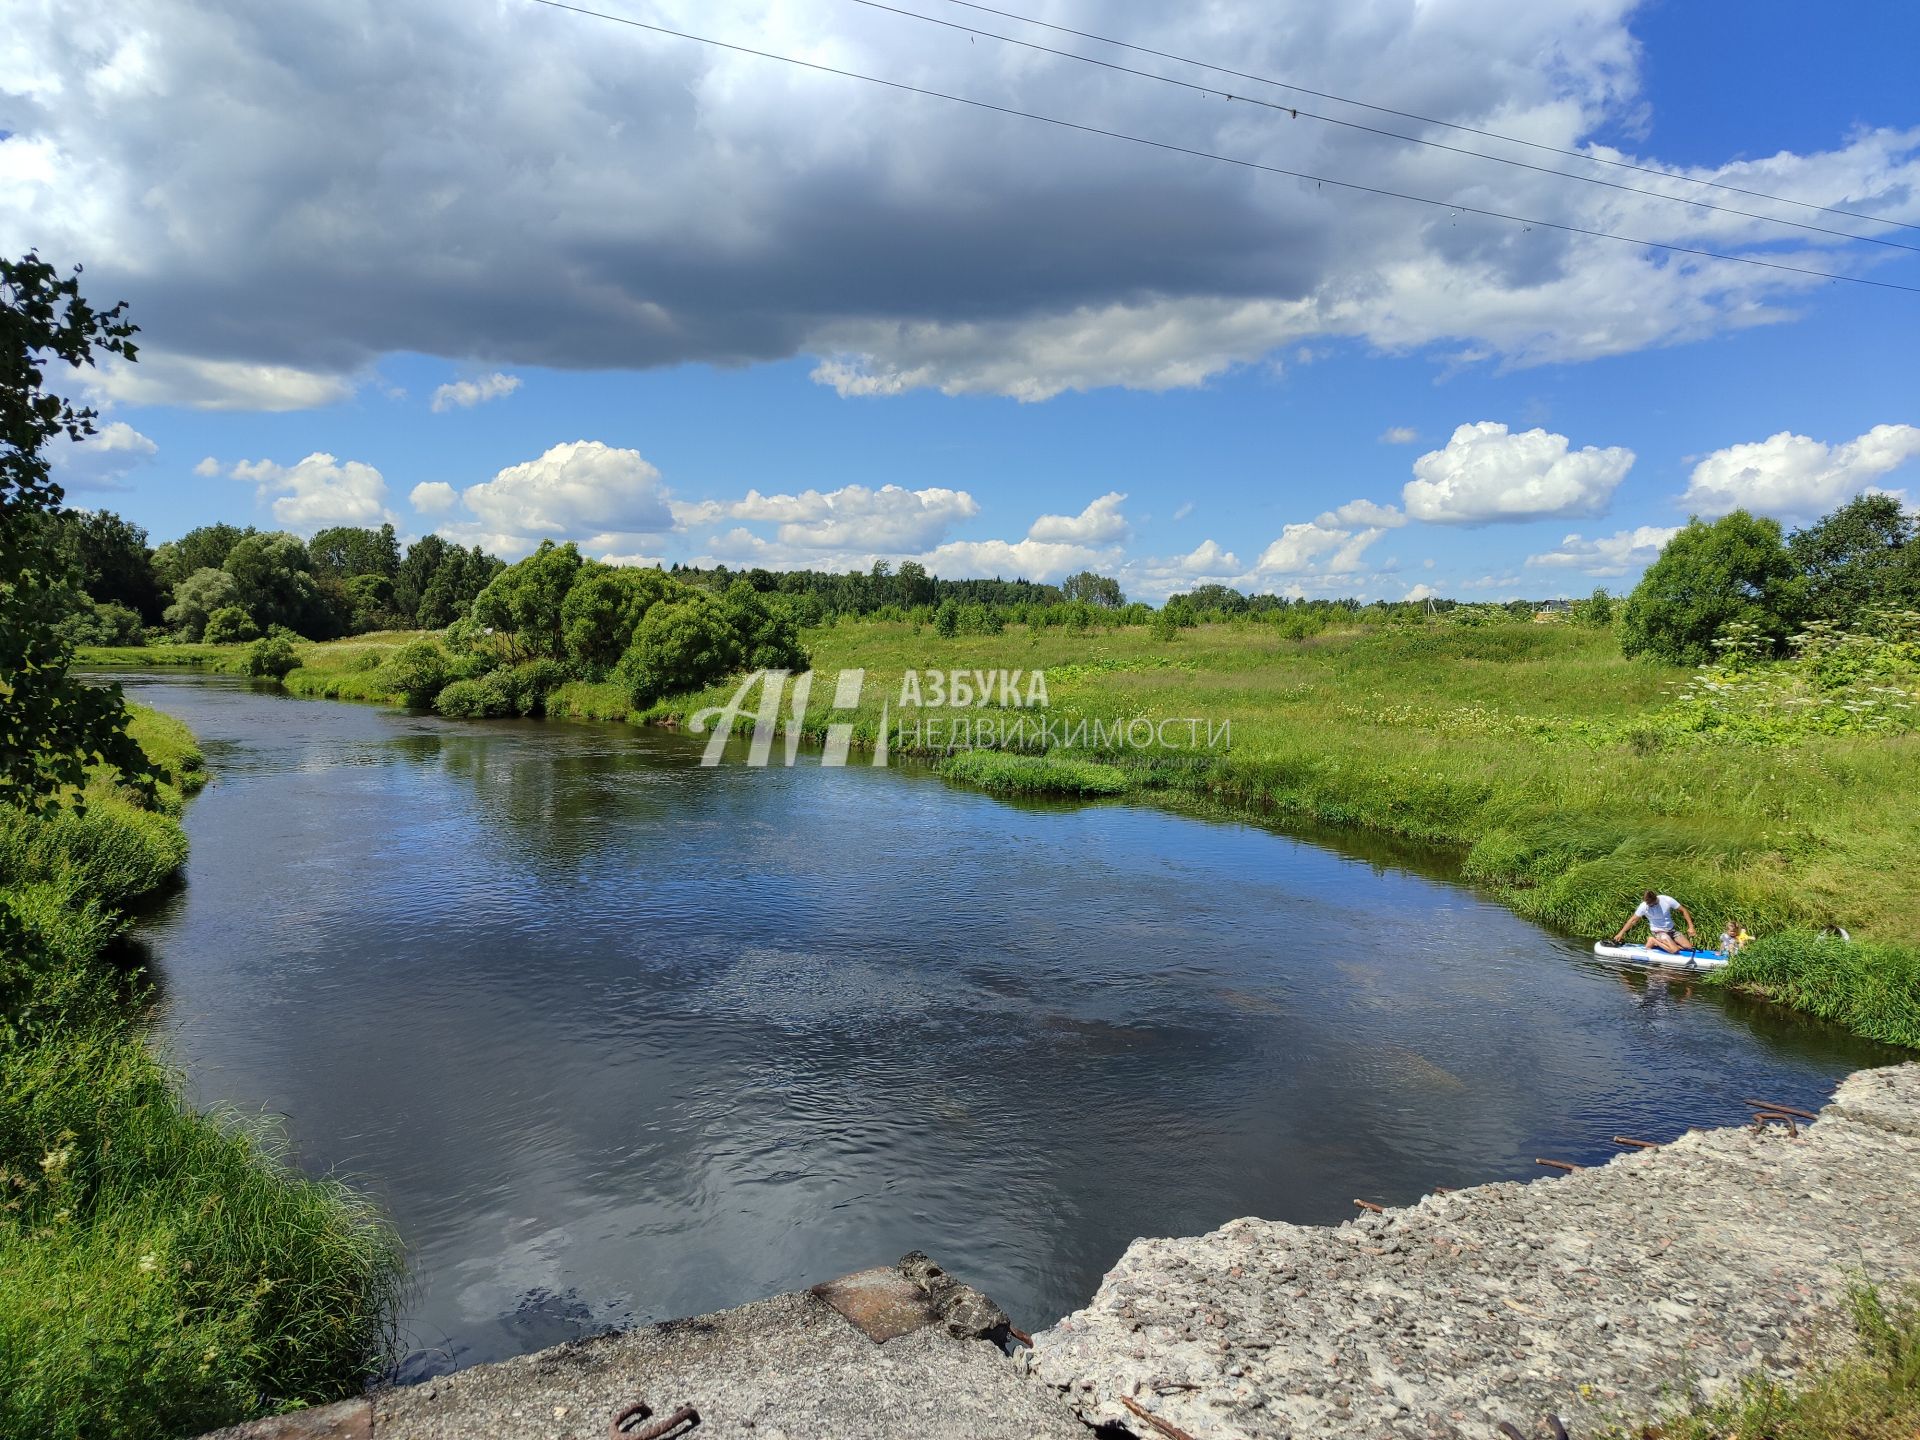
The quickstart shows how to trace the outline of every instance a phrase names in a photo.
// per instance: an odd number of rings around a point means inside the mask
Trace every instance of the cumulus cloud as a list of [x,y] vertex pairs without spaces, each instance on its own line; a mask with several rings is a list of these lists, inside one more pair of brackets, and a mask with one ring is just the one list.
[[1256,564],[1256,570],[1262,577],[1294,577],[1307,574],[1352,575],[1361,569],[1361,555],[1386,532],[1380,526],[1356,530],[1326,526],[1316,521],[1285,525],[1280,536],[1266,547]]
[[423,482],[415,485],[409,493],[409,504],[418,512],[425,514],[441,514],[451,510],[458,502],[458,494],[451,484],[444,482]]
[[435,390],[430,407],[436,414],[455,408],[471,408],[510,395],[521,386],[521,377],[500,372],[495,372],[475,379],[461,380],[442,384]]
[[1403,598],[1407,601],[1414,602],[1436,597],[1438,593],[1433,587],[1425,583],[1417,583],[1411,587]]
[[1403,502],[1410,517],[1431,523],[1472,525],[1602,513],[1635,460],[1633,451],[1622,447],[1570,449],[1568,437],[1538,428],[1513,435],[1503,423],[1485,421],[1458,426],[1445,449],[1428,452],[1413,463],[1415,478],[1403,487]]
[[560,540],[596,532],[621,536],[655,534],[675,527],[669,497],[658,470],[636,451],[583,440],[555,445],[536,459],[500,469],[491,480],[468,487],[461,498],[466,509],[479,519],[473,532],[492,542],[504,554],[522,554],[545,538]]
[[1397,445],[1416,443],[1419,437],[1418,432],[1414,427],[1404,426],[1394,426],[1384,431],[1379,438],[1381,443]]
[[1678,527],[1639,526],[1633,529],[1619,531],[1610,536],[1587,539],[1576,533],[1567,535],[1556,550],[1528,556],[1525,563],[1530,567],[1555,567],[1576,569],[1597,578],[1616,577],[1641,569],[1650,564],[1678,531]]
[[1830,509],[1868,487],[1871,483],[1920,455],[1920,428],[1905,424],[1881,424],[1849,442],[1832,446],[1784,430],[1762,441],[1734,445],[1708,455],[1695,466],[1683,500],[1703,515],[1716,516],[1741,508],[1777,515],[1808,517]]
[[303,534],[334,525],[372,525],[395,519],[385,506],[386,483],[379,470],[363,462],[338,460],[331,454],[316,451],[290,467],[268,460],[240,461],[229,470],[232,478],[254,484],[262,500],[271,499],[271,511],[277,524]]
[[212,456],[206,456],[194,466],[193,473],[197,476],[204,478],[215,478],[221,473],[221,465],[217,458]]
[[99,427],[95,434],[75,443],[61,436],[49,445],[47,454],[53,480],[71,492],[109,492],[126,490],[129,475],[152,460],[159,448],[155,442],[126,423],[117,421]]
[[1109,492],[1092,501],[1076,516],[1049,514],[1038,517],[1029,529],[1028,538],[1037,541],[1097,545],[1124,541],[1130,534],[1129,524],[1118,508],[1127,499],[1123,493]]
[[[1816,280],[1427,209],[1036,125],[548,10],[428,0],[402,6],[199,6],[191,0],[101,0],[79,45],[58,6],[14,7],[1,75],[0,252],[86,253],[91,290],[118,299],[170,350],[109,371],[102,390],[124,402],[291,409],[342,400],[381,355],[406,351],[496,366],[629,367],[816,356],[818,379],[852,396],[929,388],[1039,400],[1072,388],[1189,386],[1323,337],[1355,337],[1391,351],[1432,344],[1506,365],[1611,355],[1787,318]],[[1218,104],[1175,105],[1133,79],[983,41],[956,54],[948,32],[823,1],[665,0],[651,13],[702,31],[1010,106],[1043,106],[1170,142],[1662,241],[1740,252],[1783,233],[1759,223]],[[1281,21],[1258,0],[1221,0],[1206,10],[1206,43],[1254,71],[1312,74],[1341,93],[1417,94],[1423,111],[1573,149],[1630,129],[1641,102],[1631,2],[1429,7],[1409,26],[1402,6],[1290,5]],[[1683,174],[1920,223],[1920,130],[1859,129],[1821,150],[1676,169]],[[1177,52],[1200,45],[1189,6],[1130,11],[1129,39]],[[1863,264],[1826,237],[1802,236],[1806,260],[1843,268]],[[472,125],[472,96],[486,95],[490,124]],[[1594,152],[1659,165],[1660,155]]]
[[1407,523],[1406,513],[1391,505],[1383,505],[1364,499],[1356,499],[1323,514],[1316,518],[1316,524],[1325,527],[1366,527],[1397,528]]
[[[937,487],[913,490],[889,483],[876,489],[854,484],[826,492],[812,489],[796,494],[764,495],[752,489],[738,501],[711,500],[675,505],[674,513],[681,526],[694,526],[729,519],[777,524],[777,544],[785,552],[865,551],[878,555],[922,551],[944,538],[956,523],[979,514],[979,506],[969,492]],[[736,533],[756,538],[743,529]]]

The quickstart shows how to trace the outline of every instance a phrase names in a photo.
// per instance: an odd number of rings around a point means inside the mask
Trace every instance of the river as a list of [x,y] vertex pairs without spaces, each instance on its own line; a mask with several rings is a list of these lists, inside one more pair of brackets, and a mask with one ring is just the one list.
[[1082,1304],[1132,1237],[1201,1232],[1242,1214],[1321,1223],[1351,1216],[1354,1197],[1401,1203],[1434,1186],[1539,1176],[1535,1156],[1598,1162],[1617,1133],[1653,1139],[1745,1118],[1748,1095],[1813,1108],[1846,1071],[1892,1057],[1839,1032],[1684,982],[1626,974],[1437,873],[1272,832],[1125,804],[1015,805],[951,787],[922,769],[699,767],[699,744],[675,733],[579,723],[451,722],[366,706],[292,699],[226,676],[120,675],[131,698],[181,717],[203,741],[213,780],[185,815],[192,848],[184,884],[142,918],[133,939],[156,974],[155,1041],[186,1070],[196,1100],[280,1115],[305,1168],[363,1182],[389,1207],[410,1253],[406,1379],[525,1351],[597,1328],[718,1309],[925,1249],[1033,1329]]

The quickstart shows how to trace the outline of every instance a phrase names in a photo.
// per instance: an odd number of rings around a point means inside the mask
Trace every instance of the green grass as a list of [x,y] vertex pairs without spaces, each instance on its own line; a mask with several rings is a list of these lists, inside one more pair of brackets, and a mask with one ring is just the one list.
[[1788,1387],[1763,1376],[1749,1378],[1725,1401],[1627,1432],[1643,1440],[1911,1440],[1920,1433],[1920,1306],[1912,1299],[1889,1306],[1874,1289],[1857,1289],[1852,1302],[1853,1337],[1844,1354]]
[[1030,755],[976,750],[957,752],[940,760],[936,768],[945,779],[999,793],[1040,796],[1109,796],[1123,794],[1133,787],[1126,773],[1111,765],[1050,755]]
[[190,1434],[291,1404],[329,1399],[355,1391],[388,1356],[401,1266],[390,1228],[350,1190],[299,1176],[272,1130],[228,1116],[206,1117],[185,1104],[178,1079],[153,1059],[137,1026],[145,981],[107,962],[102,952],[126,926],[128,908],[170,881],[187,854],[177,809],[204,778],[200,749],[179,721],[135,707],[130,730],[165,776],[153,809],[106,771],[90,776],[83,809],[70,805],[41,818],[0,812],[0,1437],[140,1437]]

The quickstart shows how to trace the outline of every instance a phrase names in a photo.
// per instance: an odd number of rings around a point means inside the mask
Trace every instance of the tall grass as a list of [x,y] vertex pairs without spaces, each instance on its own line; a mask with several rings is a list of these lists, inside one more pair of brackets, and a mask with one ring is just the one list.
[[200,751],[180,722],[136,708],[130,731],[166,777],[152,810],[107,771],[91,775],[83,800],[42,817],[0,811],[0,1437],[145,1437],[192,1433],[294,1403],[334,1398],[358,1388],[389,1354],[400,1263],[391,1231],[368,1204],[340,1185],[301,1177],[274,1132],[230,1116],[206,1117],[185,1104],[178,1079],[152,1057],[137,1027],[142,982],[105,961],[105,948],[127,925],[128,909],[168,881],[186,857],[186,837],[172,812],[203,778]]
[[1112,765],[1051,755],[1040,756],[976,750],[957,752],[941,760],[936,767],[944,778],[998,793],[1040,796],[1111,796],[1125,793],[1133,787],[1126,773]]

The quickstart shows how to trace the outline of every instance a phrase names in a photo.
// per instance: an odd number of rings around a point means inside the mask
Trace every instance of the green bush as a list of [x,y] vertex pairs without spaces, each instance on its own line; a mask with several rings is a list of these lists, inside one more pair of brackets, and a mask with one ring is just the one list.
[[258,638],[260,631],[250,614],[240,605],[226,605],[207,616],[202,636],[205,644],[225,644],[243,642]]
[[664,695],[697,689],[738,668],[745,656],[733,622],[722,604],[704,591],[689,591],[681,598],[651,606],[635,630],[633,643],[614,670],[637,706],[643,706]]
[[444,717],[460,719],[495,718],[512,714],[511,698],[502,686],[496,683],[492,675],[478,678],[455,680],[440,688],[432,707]]
[[1779,654],[1806,612],[1806,585],[1787,549],[1778,522],[1738,510],[1709,524],[1694,519],[1670,540],[1625,603],[1621,638],[1623,653],[1688,665],[1705,664],[1712,656],[1714,642],[1736,623],[1750,626]]
[[283,637],[275,635],[256,640],[248,649],[242,663],[243,673],[256,678],[282,679],[299,664],[292,643]]
[[384,662],[384,679],[395,694],[401,695],[409,706],[430,707],[449,680],[450,658],[440,643],[432,638],[421,637],[405,643]]

